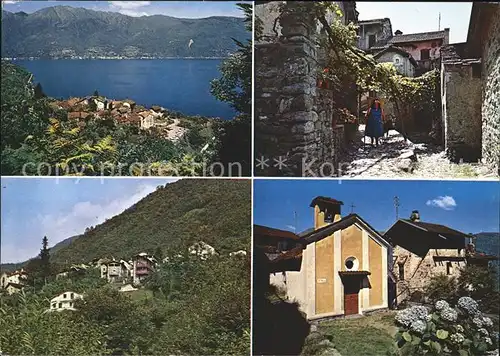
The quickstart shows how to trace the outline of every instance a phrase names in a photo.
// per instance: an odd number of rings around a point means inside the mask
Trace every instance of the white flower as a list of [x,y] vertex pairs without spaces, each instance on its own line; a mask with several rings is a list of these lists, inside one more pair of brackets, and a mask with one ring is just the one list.
[[453,322],[455,322],[457,319],[458,315],[457,311],[451,308],[447,308],[441,311],[441,318],[446,321]]
[[432,320],[432,315],[427,315],[426,318],[427,323],[428,322]]
[[411,313],[416,316],[419,320],[426,320],[427,314],[428,316],[428,311],[426,307],[422,306],[414,306],[410,308]]
[[440,311],[444,309],[449,308],[449,304],[445,301],[444,300],[440,300],[436,302],[435,306],[436,310]]
[[487,337],[486,339],[485,337],[485,342],[490,345],[492,345],[492,341],[491,338]]
[[472,321],[475,325],[476,326],[479,328],[481,328],[483,325],[483,319],[478,317],[474,317]]
[[411,325],[410,329],[415,332],[421,334],[423,334],[425,331],[427,326],[425,322],[421,320],[415,320]]
[[492,327],[493,325],[493,321],[488,317],[484,317],[483,320],[483,325],[487,327]]
[[478,331],[479,333],[485,336],[488,336],[489,335],[488,331],[484,328],[480,328]]
[[457,334],[452,334],[450,337],[450,339],[453,343],[458,344],[462,343],[465,339],[465,337],[460,333],[455,333]]
[[458,301],[457,306],[463,310],[464,310],[470,315],[478,315],[479,313],[478,304],[476,301],[469,297],[460,297]]
[[463,333],[464,331],[464,329],[462,325],[456,325],[456,329],[459,333]]

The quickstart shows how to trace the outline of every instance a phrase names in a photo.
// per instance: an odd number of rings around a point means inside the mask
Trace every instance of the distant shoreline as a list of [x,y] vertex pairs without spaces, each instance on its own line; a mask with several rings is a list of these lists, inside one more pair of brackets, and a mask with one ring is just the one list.
[[135,58],[127,57],[95,57],[87,58],[83,57],[77,58],[70,58],[48,57],[2,57],[1,60],[3,61],[36,60],[173,60],[177,59],[192,60],[223,60],[229,57],[157,57],[153,58],[149,57],[133,57]]

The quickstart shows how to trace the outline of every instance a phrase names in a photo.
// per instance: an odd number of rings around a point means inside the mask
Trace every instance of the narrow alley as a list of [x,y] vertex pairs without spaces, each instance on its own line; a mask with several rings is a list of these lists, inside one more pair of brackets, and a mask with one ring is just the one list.
[[364,136],[365,125],[359,125],[358,133],[354,141],[348,149],[340,166],[339,177],[373,177],[429,179],[462,178],[471,178],[478,177],[496,179],[496,174],[480,164],[468,163],[455,164],[450,162],[446,156],[443,148],[432,144],[422,143],[414,143],[409,139],[405,141],[403,135],[395,130],[390,130],[380,141],[378,147],[370,145],[370,138]]

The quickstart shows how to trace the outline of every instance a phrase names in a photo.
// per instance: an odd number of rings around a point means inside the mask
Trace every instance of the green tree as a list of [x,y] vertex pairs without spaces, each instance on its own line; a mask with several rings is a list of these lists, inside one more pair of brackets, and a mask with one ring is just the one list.
[[[250,121],[251,115],[252,83],[252,43],[251,38],[244,43],[233,39],[238,46],[238,50],[223,62],[220,68],[222,76],[218,79],[214,79],[211,83],[211,92],[218,100],[229,103],[239,114],[236,119],[231,120],[220,123],[216,128],[216,138],[218,136],[216,160],[224,165],[226,172],[226,176],[230,174],[234,175],[236,172],[229,172],[229,164],[238,163],[242,166],[242,176],[250,176],[251,168],[251,125]],[[251,33],[252,29],[253,8],[251,4],[238,4],[238,7],[243,11],[247,30]]]
[[468,264],[462,269],[458,278],[458,294],[461,296],[468,296],[476,300],[485,312],[498,314],[500,310],[500,296],[497,285],[498,283],[498,276],[495,267],[491,265],[487,266],[480,266]]
[[457,282],[456,278],[448,276],[444,274],[439,274],[431,278],[425,289],[425,295],[431,302],[435,302],[438,300],[446,300],[452,303],[458,299],[457,292]]
[[94,97],[98,97],[99,95],[98,91],[96,89],[93,94]]
[[46,279],[50,276],[51,272],[50,254],[48,246],[48,240],[46,236],[44,236],[42,240],[42,247],[39,254],[40,260],[41,273],[42,277]]

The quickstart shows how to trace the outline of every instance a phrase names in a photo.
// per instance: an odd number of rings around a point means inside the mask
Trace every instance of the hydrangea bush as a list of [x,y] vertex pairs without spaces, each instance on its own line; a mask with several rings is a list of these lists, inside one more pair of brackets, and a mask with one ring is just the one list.
[[463,356],[482,355],[486,352],[497,349],[498,341],[498,334],[493,329],[493,321],[489,318],[484,316],[478,307],[478,303],[470,297],[461,297],[454,308],[448,302],[441,300],[436,302],[434,308],[430,310],[423,306],[414,306],[400,311],[395,315],[395,320],[400,329],[396,336],[398,347],[407,350],[413,355],[419,354],[442,355],[458,355]]

